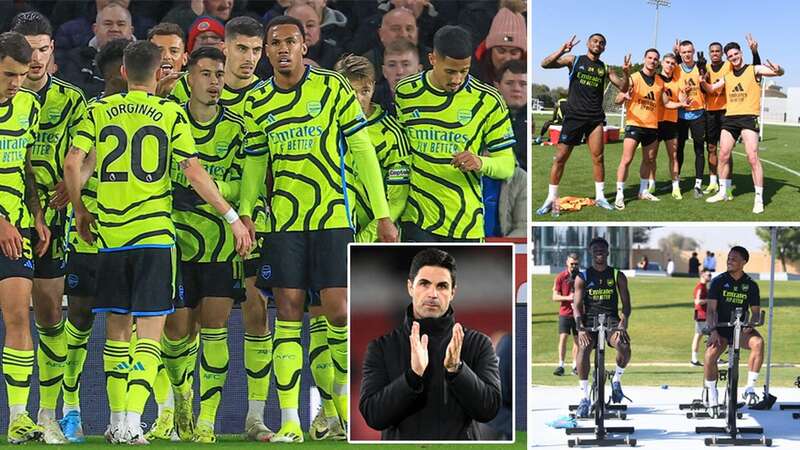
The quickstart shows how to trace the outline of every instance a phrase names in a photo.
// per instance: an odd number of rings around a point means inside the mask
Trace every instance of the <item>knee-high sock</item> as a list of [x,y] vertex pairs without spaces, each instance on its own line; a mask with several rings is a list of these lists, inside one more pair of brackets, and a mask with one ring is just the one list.
[[302,321],[286,321],[276,320],[273,347],[273,354],[276,385],[281,410],[297,410],[299,402],[300,379],[302,368],[302,356],[301,335]]
[[37,354],[38,375],[39,381],[40,409],[54,411],[56,406],[61,389],[67,350],[66,336],[64,332],[64,321],[62,320],[54,326],[45,328],[36,323],[39,339],[39,344]]
[[80,379],[87,355],[88,342],[92,329],[84,330],[80,330],[67,320],[65,326],[67,349],[63,383],[62,382],[64,406],[63,407],[64,413],[70,410],[80,410]]
[[143,338],[139,338],[136,345],[133,359],[128,377],[127,388],[128,389],[127,396],[126,412],[133,413],[141,415],[152,390],[152,386],[155,380],[159,365],[161,364],[161,350],[159,342],[151,339]]
[[273,347],[272,334],[268,331],[266,335],[258,335],[244,334],[244,365],[247,376],[248,400],[253,401],[266,401],[268,396],[269,385],[273,362]]
[[198,420],[207,423],[213,428],[224,385],[227,377],[229,360],[228,341],[228,333],[227,328],[202,328],[200,336],[202,349],[200,371],[200,384],[201,402]]
[[156,377],[153,386],[153,393],[154,399],[158,407],[158,415],[162,413],[164,408],[173,408],[173,404],[170,401],[170,395],[172,392],[172,385],[167,374],[163,361],[161,361],[158,368]]
[[106,387],[109,405],[112,414],[117,413],[124,413],[126,407],[127,383],[130,366],[129,361],[129,342],[106,340],[103,352],[104,371],[106,376]]
[[162,357],[166,372],[175,391],[182,393],[192,390],[192,377],[188,365],[189,355],[193,350],[188,336],[175,341],[164,336],[162,338]]
[[6,346],[2,352],[2,369],[6,384],[6,389],[10,414],[9,416],[12,420],[18,414],[26,411],[29,395],[34,362],[34,350],[19,350],[10,348]]
[[200,336],[196,335],[193,339],[188,341],[189,353],[186,360],[186,368],[188,372],[189,378],[189,384],[192,388],[194,385],[195,374],[197,367],[197,360],[199,351],[200,341]]
[[347,419],[348,395],[347,396],[348,376],[348,365],[347,342],[348,326],[337,327],[329,323],[327,337],[328,343],[334,368],[333,389],[333,398],[340,417],[343,421]]
[[326,417],[337,417],[337,412],[332,395],[334,372],[327,338],[328,328],[328,322],[324,316],[320,316],[311,318],[309,330],[310,334],[309,357],[310,368],[316,386],[322,401],[323,412]]

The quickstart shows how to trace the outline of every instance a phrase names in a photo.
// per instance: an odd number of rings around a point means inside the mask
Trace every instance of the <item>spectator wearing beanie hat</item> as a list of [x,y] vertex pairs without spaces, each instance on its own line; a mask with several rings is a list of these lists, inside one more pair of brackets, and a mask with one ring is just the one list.
[[510,60],[526,60],[527,45],[525,20],[523,16],[506,8],[501,8],[493,19],[489,32],[485,40],[477,49],[475,53],[476,62],[473,66],[476,75],[483,81],[491,84],[499,80],[500,69]]
[[212,46],[222,50],[224,43],[224,32],[225,28],[222,22],[215,18],[210,16],[200,16],[191,26],[188,34],[187,47],[187,52],[190,53],[196,48]]

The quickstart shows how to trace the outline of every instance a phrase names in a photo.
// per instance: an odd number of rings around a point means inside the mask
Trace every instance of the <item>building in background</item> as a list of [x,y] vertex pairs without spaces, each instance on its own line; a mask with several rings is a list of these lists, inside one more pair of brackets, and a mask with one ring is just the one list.
[[631,257],[633,245],[633,229],[629,227],[588,227],[568,226],[566,227],[534,227],[532,232],[534,265],[547,265],[560,268],[564,265],[567,255],[574,252],[580,256],[582,267],[586,266],[590,260],[588,248],[589,242],[595,237],[604,237],[610,244],[609,262],[612,266],[623,269],[627,269],[632,267]]

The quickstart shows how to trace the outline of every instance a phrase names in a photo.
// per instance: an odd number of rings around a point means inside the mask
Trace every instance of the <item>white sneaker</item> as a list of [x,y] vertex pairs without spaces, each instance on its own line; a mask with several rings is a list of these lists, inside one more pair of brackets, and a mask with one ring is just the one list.
[[47,444],[65,444],[69,443],[64,435],[58,422],[52,418],[45,418],[39,417],[38,423],[43,429],[43,441]]
[[763,200],[759,200],[758,198],[754,201],[754,205],[752,211],[755,214],[760,214],[764,212],[764,209]]
[[125,431],[125,422],[114,424],[109,424],[104,434],[106,441],[111,444],[120,444],[128,442],[123,440]]
[[661,200],[659,198],[654,196],[651,192],[647,191],[640,192],[638,198],[641,200],[651,201],[655,201],[656,202]]
[[723,194],[720,190],[717,193],[712,196],[707,198],[706,201],[708,203],[715,203],[725,201],[727,201],[727,195]]
[[614,205],[616,209],[620,210],[624,210],[625,208],[624,197],[625,196],[617,195],[615,199]]
[[144,432],[140,426],[126,422],[126,424],[122,438],[124,442],[130,445],[149,445],[149,441],[144,437]]

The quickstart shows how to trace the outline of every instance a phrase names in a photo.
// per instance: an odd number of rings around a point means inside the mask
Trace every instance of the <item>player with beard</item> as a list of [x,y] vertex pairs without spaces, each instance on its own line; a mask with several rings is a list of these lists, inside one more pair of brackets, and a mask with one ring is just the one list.
[[605,123],[605,114],[603,110],[603,97],[608,80],[622,92],[627,92],[629,88],[630,55],[625,56],[622,68],[623,74],[621,78],[607,67],[600,57],[605,50],[606,40],[601,33],[593,33],[588,39],[586,55],[577,56],[568,54],[577,43],[574,36],[562,45],[560,49],[545,58],[541,64],[544,69],[554,69],[567,67],[569,71],[569,91],[564,113],[564,119],[555,157],[551,168],[547,199],[537,211],[537,215],[544,215],[552,211],[557,215],[558,189],[567,161],[574,147],[586,139],[592,159],[595,184],[595,201],[597,206],[609,210],[615,208],[605,199],[604,188],[605,171],[604,166],[604,148],[603,127]]

